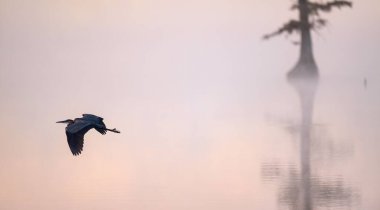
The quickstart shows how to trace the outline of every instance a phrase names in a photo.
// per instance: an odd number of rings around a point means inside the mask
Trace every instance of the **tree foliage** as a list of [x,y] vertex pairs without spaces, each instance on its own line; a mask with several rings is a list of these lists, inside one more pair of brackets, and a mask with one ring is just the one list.
[[[277,30],[271,33],[264,35],[262,39],[269,39],[275,36],[285,33],[289,35],[295,32],[299,32],[301,29],[301,27],[306,27],[314,30],[318,30],[326,26],[328,21],[320,16],[320,13],[323,12],[327,13],[331,12],[334,7],[340,9],[346,7],[352,7],[352,2],[344,0],[331,0],[333,1],[321,2],[307,2],[307,9],[306,11],[311,18],[310,18],[308,23],[303,23],[299,20],[290,20],[282,26]],[[299,4],[293,4],[290,10],[298,10],[302,12]]]
[[292,34],[294,32],[298,32],[301,27],[301,22],[297,20],[290,20],[286,23],[276,31],[269,34],[264,35],[263,39],[269,39],[273,37],[274,36],[279,35],[283,33]]
[[[344,0],[333,0],[335,1],[324,2],[326,3],[308,2],[307,8],[308,6],[308,11],[310,15],[315,15],[319,16],[319,12],[332,12],[330,11],[334,8],[336,8],[340,9],[344,7],[352,7],[352,2]],[[291,11],[292,10],[300,9],[300,8],[299,4],[295,4],[291,7]]]

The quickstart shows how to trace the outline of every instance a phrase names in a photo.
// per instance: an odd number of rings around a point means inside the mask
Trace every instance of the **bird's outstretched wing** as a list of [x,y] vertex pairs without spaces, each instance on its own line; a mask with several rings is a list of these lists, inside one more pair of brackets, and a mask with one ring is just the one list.
[[74,123],[67,126],[66,129],[66,133],[67,139],[70,149],[74,156],[75,155],[79,155],[83,149],[84,140],[84,136],[89,129],[93,128],[93,124],[90,122],[84,120],[78,119],[76,119]]
[[82,152],[84,143],[84,135],[70,133],[66,131],[67,138],[68,144],[73,155],[78,155]]
[[103,121],[103,118],[100,117],[95,115],[89,114],[83,114],[81,119],[86,121],[91,122],[94,124],[94,128],[100,133],[104,135],[105,133],[106,135],[106,126]]
[[82,119],[87,119],[97,121],[102,121],[103,119],[104,118],[91,114],[82,114],[83,118],[82,116]]

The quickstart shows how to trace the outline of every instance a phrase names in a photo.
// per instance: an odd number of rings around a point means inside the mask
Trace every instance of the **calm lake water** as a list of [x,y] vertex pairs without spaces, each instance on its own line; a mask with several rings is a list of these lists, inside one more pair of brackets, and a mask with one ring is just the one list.
[[[25,108],[21,105],[3,105],[5,110],[2,122],[0,157],[1,170],[0,209],[141,209],[145,210],[226,209],[371,209],[379,209],[380,177],[379,129],[380,113],[379,83],[369,80],[366,88],[361,79],[346,78],[342,79],[324,78],[311,85],[293,85],[281,77],[257,79],[254,85],[247,79],[238,84],[226,82],[205,85],[197,90],[184,87],[178,89],[162,86],[151,90],[126,93],[117,97],[129,99],[122,103],[123,109],[109,110],[104,118],[108,127],[121,129],[121,134],[109,133],[103,137],[93,130],[86,135],[84,150],[80,156],[72,156],[66,142],[63,125],[54,122],[79,116],[80,112],[73,116],[60,111],[70,109],[53,101],[68,100],[71,96],[61,99],[49,99],[42,97]],[[43,115],[46,100],[57,110],[47,116]]]

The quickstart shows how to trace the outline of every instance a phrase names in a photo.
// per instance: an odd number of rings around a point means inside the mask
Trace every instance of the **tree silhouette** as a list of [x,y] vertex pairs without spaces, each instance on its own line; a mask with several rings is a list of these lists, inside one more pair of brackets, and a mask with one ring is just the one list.
[[332,11],[332,9],[336,8],[340,9],[346,7],[352,7],[352,2],[344,0],[335,0],[327,1],[311,2],[308,0],[297,0],[297,2],[291,6],[291,10],[298,10],[299,14],[299,19],[297,20],[292,19],[287,22],[277,30],[271,33],[264,35],[263,39],[269,39],[275,36],[280,35],[285,33],[289,35],[294,33],[298,33],[301,37],[300,50],[300,54],[298,62],[295,66],[288,74],[289,77],[296,76],[318,76],[318,68],[314,59],[312,45],[311,30],[318,30],[322,28],[327,25],[327,20],[321,17],[321,13],[328,13]]

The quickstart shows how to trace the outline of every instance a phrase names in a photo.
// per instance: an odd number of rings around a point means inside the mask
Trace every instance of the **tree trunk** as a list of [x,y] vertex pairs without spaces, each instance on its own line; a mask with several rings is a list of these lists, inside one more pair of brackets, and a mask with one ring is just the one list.
[[301,39],[300,54],[298,62],[296,65],[288,74],[289,77],[313,77],[318,76],[318,69],[313,56],[312,40],[311,36],[309,19],[308,0],[298,0],[299,8],[299,16],[301,24]]

